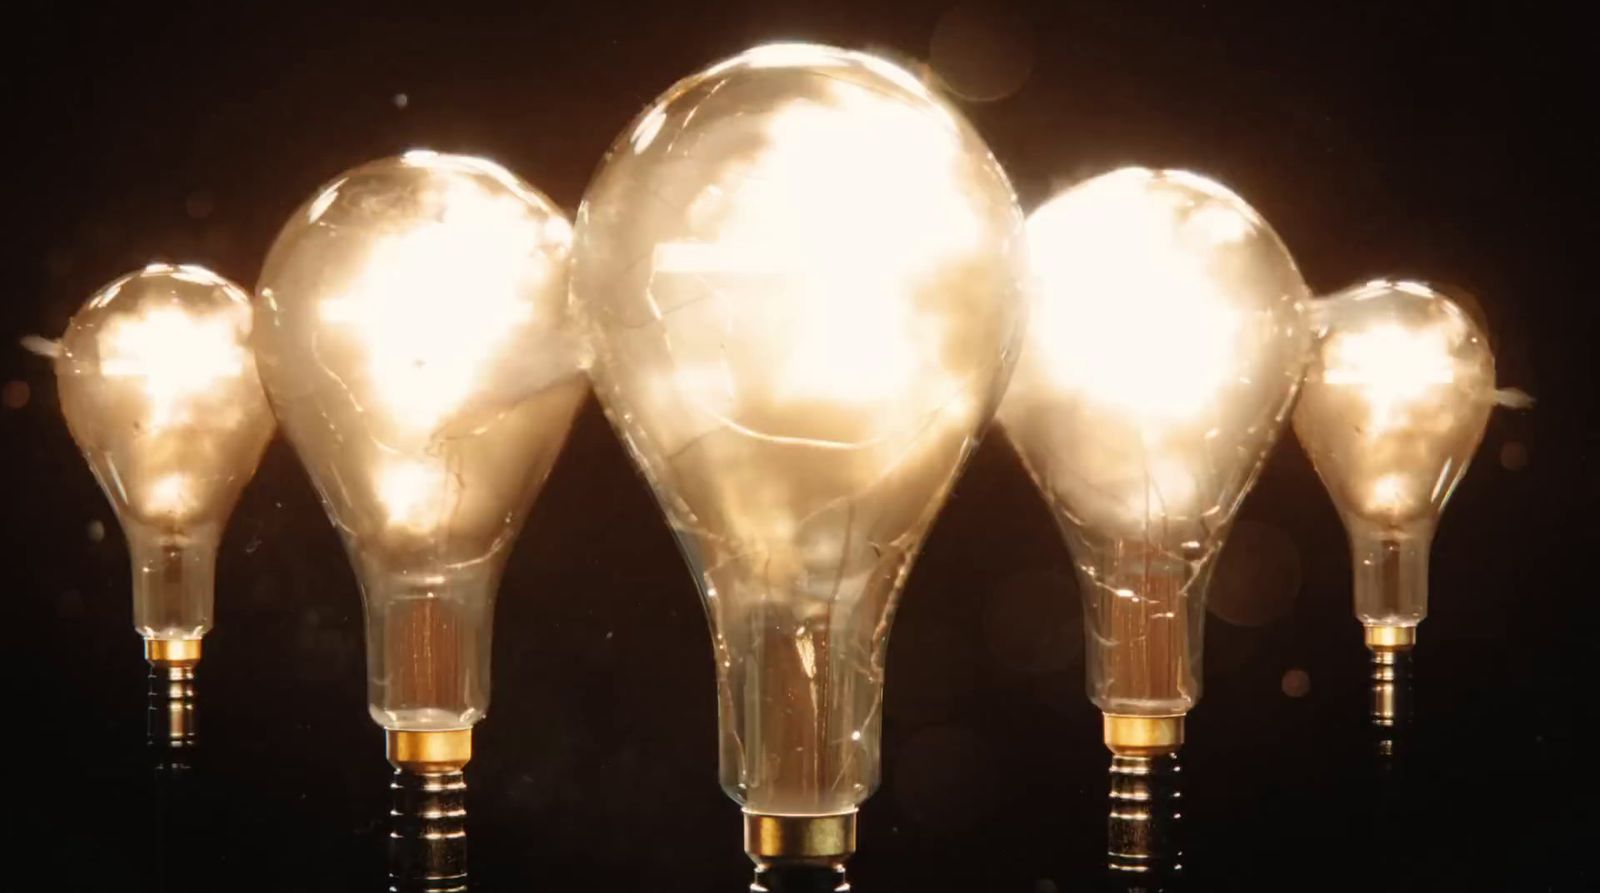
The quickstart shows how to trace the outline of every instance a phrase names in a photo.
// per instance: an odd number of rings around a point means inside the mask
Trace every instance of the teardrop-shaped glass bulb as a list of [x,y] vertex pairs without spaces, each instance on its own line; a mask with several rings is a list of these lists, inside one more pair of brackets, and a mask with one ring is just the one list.
[[1075,559],[1086,613],[1088,696],[1106,715],[1106,743],[1116,751],[1172,750],[1182,741],[1182,718],[1199,700],[1206,583],[1239,506],[1282,429],[1305,363],[1309,336],[1298,306],[1307,293],[1296,266],[1276,234],[1250,206],[1222,185],[1187,172],[1126,168],[1091,179],[1051,199],[1029,216],[1028,235],[1035,278],[1030,332],[1000,416],[1014,445],[1056,514]]
[[1294,419],[1295,430],[1340,513],[1352,544],[1355,611],[1374,647],[1404,647],[1414,641],[1416,625],[1426,616],[1428,555],[1439,515],[1478,447],[1496,398],[1494,360],[1485,336],[1459,304],[1440,291],[1420,282],[1375,280],[1311,304],[1318,338]]
[[1005,384],[1023,319],[1021,216],[1008,180],[972,127],[905,70],[870,55],[811,45],[761,46],[682,81],[647,108],[611,149],[580,209],[574,258],[574,297],[593,339],[597,393],[655,492],[700,582],[715,637],[725,790],[755,816],[821,816],[851,813],[877,784],[884,656],[891,611],[915,552]]
[[[318,191],[284,226],[267,259],[258,288],[255,342],[263,379],[280,419],[344,540],[366,601],[370,714],[391,733],[457,733],[447,751],[461,757],[468,729],[488,710],[492,604],[506,556],[563,443],[586,387],[566,313],[567,219],[545,197],[499,166],[481,159],[418,151],[356,167]],[[424,739],[391,734],[391,758],[406,763]]]
[[114,280],[98,292],[71,318],[55,363],[63,411],[71,431],[117,515],[126,536],[132,561],[135,628],[145,637],[151,659],[198,658],[198,641],[212,625],[216,552],[226,522],[271,437],[274,424],[248,343],[252,320],[249,295],[224,278],[197,266],[156,264]]

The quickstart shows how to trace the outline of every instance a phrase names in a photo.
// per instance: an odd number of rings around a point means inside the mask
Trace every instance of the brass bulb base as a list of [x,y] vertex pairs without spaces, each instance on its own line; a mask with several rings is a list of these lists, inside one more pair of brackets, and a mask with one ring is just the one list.
[[1177,753],[1184,741],[1184,716],[1131,716],[1106,713],[1104,717],[1104,743],[1113,754],[1124,756],[1155,756]]
[[746,812],[745,816],[744,846],[751,859],[760,864],[780,862],[831,865],[842,863],[856,848],[856,812],[814,816],[781,816]]
[[1416,645],[1417,633],[1417,626],[1396,626],[1369,624],[1364,626],[1364,638],[1366,646],[1372,651],[1403,651],[1412,649]]
[[146,638],[144,642],[145,658],[151,664],[192,665],[198,662],[201,656],[202,640],[198,638],[188,639],[168,639]]
[[433,731],[387,730],[386,758],[397,770],[424,775],[431,775],[461,772],[472,757],[471,728],[451,730]]

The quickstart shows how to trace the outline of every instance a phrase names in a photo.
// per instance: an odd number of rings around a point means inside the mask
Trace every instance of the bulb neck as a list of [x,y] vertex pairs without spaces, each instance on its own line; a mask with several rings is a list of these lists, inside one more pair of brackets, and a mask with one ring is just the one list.
[[498,583],[498,562],[485,562],[465,568],[454,568],[445,573],[398,572],[360,565],[366,615],[369,712],[383,728],[422,732],[467,731],[486,715],[489,701],[494,593]]
[[131,527],[128,534],[132,576],[134,626],[145,638],[165,640],[197,639],[211,628],[213,616],[215,567],[217,550],[217,533],[207,530],[181,537]]
[[1148,756],[1113,755],[1109,772],[1109,804],[1107,834],[1107,872],[1117,889],[1145,891],[1172,890],[1182,871],[1182,812],[1181,767],[1176,753]]
[[1413,628],[1425,618],[1427,611],[1429,554],[1433,533],[1432,525],[1421,524],[1403,528],[1376,528],[1356,523],[1351,530],[1354,606],[1357,617],[1369,628]]
[[1076,560],[1084,610],[1086,686],[1089,699],[1108,716],[1164,718],[1180,717],[1194,707],[1200,697],[1206,591],[1213,563],[1209,554],[1192,560],[1148,542],[1090,539],[1068,526],[1068,541]]
[[392,893],[454,893],[468,890],[466,810],[466,781],[460,769],[426,772],[397,768],[391,780],[391,828],[388,841],[389,889]]
[[735,575],[707,574],[705,605],[715,634],[719,730],[719,777],[725,792],[749,814],[772,816],[824,816],[852,814],[879,783],[884,657],[890,614],[902,563],[880,559],[870,580],[832,579],[833,594],[807,586],[796,588],[792,580],[767,586]]

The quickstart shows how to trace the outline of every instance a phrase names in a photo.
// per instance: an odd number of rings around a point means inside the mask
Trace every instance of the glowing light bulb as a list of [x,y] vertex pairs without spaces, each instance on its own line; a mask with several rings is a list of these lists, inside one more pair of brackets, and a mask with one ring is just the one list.
[[570,225],[548,199],[494,163],[469,157],[415,152],[354,168],[323,188],[289,219],[270,252],[258,288],[254,342],[269,395],[350,554],[366,602],[370,714],[389,732],[390,758],[400,768],[463,766],[470,755],[470,729],[488,710],[492,604],[509,549],[557,455],[587,387],[565,309]]
[[1004,386],[1023,321],[1021,216],[1007,179],[974,130],[907,72],[873,56],[812,45],[761,46],[680,82],[643,113],[612,149],[578,212],[573,297],[592,337],[596,393],[652,486],[700,583],[714,635],[720,711],[722,784],[747,812],[747,849],[759,864],[804,858],[839,867],[853,846],[855,809],[878,783],[883,662],[892,607],[920,542]]
[[[154,264],[108,283],[73,316],[59,344],[52,346],[63,412],[73,435],[122,525],[132,561],[134,620],[152,664],[186,675],[200,656],[201,639],[213,624],[215,555],[225,524],[272,434],[274,424],[247,341],[252,323],[250,299],[242,289],[208,270],[196,266]],[[187,734],[180,716],[174,734]]]
[[1367,644],[1376,651],[1404,650],[1414,644],[1416,627],[1426,615],[1428,555],[1438,518],[1481,440],[1491,408],[1496,402],[1526,406],[1525,394],[1496,390],[1494,360],[1484,335],[1457,303],[1435,288],[1418,282],[1375,280],[1310,304],[1317,340],[1294,420],[1295,430],[1341,514],[1353,547],[1355,613],[1365,626]]
[[1305,362],[1309,335],[1298,308],[1306,289],[1292,259],[1270,227],[1239,197],[1215,182],[1184,172],[1126,168],[1091,179],[1053,198],[1029,216],[1027,231],[1035,275],[1031,328],[999,418],[1060,522],[1077,566],[1086,615],[1088,696],[1105,713],[1105,742],[1117,754],[1171,752],[1182,743],[1182,719],[1199,698],[1205,588],[1236,511],[1282,428]]

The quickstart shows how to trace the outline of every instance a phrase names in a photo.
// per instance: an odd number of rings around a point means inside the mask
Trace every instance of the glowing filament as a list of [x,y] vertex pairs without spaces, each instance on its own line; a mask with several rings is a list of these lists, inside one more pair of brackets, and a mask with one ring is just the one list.
[[1239,340],[1243,317],[1231,305],[1229,294],[1251,283],[1234,281],[1207,265],[1208,254],[1184,246],[1186,235],[1197,233],[1205,244],[1236,242],[1249,232],[1251,221],[1229,207],[1204,206],[1190,215],[1185,204],[1153,194],[1146,177],[1132,172],[1104,178],[1071,195],[1073,200],[1049,203],[1029,218],[1030,251],[1037,271],[1036,286],[1048,294],[1036,303],[1031,336],[1040,346],[1038,356],[1055,387],[1124,412],[1148,427],[1189,419],[1215,406],[1220,393],[1238,378]]
[[459,484],[441,463],[401,459],[382,465],[376,491],[390,527],[412,533],[427,534],[443,527],[460,496]]
[[1462,337],[1440,323],[1419,329],[1386,322],[1360,331],[1334,333],[1328,338],[1323,355],[1323,382],[1332,385],[1347,385],[1359,388],[1366,403],[1369,420],[1368,432],[1374,436],[1407,426],[1407,415],[1418,408],[1432,389],[1453,383],[1456,379],[1454,346]]
[[509,333],[521,331],[532,321],[533,307],[527,298],[552,271],[538,262],[542,243],[570,238],[565,223],[548,232],[528,217],[525,204],[516,197],[492,194],[471,182],[447,181],[439,217],[395,234],[376,237],[360,273],[346,291],[320,305],[322,320],[341,326],[366,351],[368,384],[386,416],[409,432],[428,434],[436,430],[480,388],[485,358],[493,356]]
[[[668,241],[654,246],[654,269],[657,277],[687,277],[710,284],[715,296],[742,325],[728,334],[760,349],[760,358],[741,378],[743,398],[768,404],[813,403],[868,405],[914,390],[950,391],[953,383],[948,376],[929,376],[924,360],[944,332],[928,325],[918,302],[918,291],[935,286],[942,273],[929,262],[971,253],[980,236],[978,222],[963,192],[925,186],[948,180],[963,158],[958,132],[900,100],[836,82],[818,99],[793,99],[772,113],[765,127],[766,146],[745,165],[733,165],[692,199],[686,212],[693,229],[716,233],[712,241]],[[716,405],[728,389],[704,368],[691,369],[680,385],[698,403]],[[673,310],[653,294],[658,317]]]
[[204,313],[169,304],[150,306],[135,314],[110,317],[98,337],[101,374],[109,378],[137,379],[147,400],[146,429],[156,431],[191,423],[196,402],[220,392],[220,382],[240,377],[247,369],[248,358],[243,345],[244,330],[248,325],[248,313],[233,307]]

